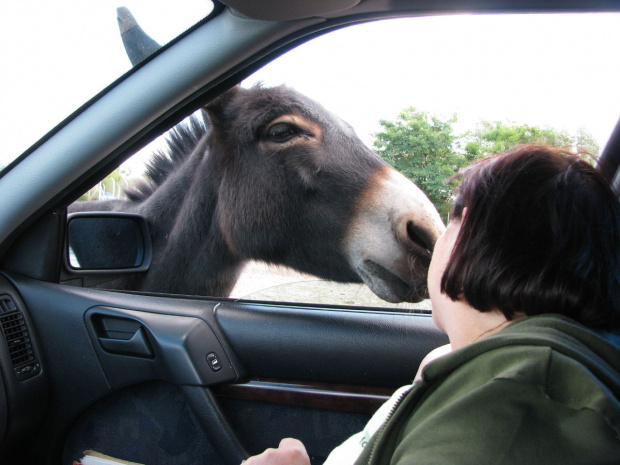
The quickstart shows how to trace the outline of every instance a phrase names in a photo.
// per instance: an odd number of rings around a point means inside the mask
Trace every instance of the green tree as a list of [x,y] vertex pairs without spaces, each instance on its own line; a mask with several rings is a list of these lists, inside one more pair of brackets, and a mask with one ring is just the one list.
[[453,198],[453,187],[445,182],[463,166],[469,163],[471,157],[456,150],[457,138],[453,133],[453,125],[457,120],[456,115],[445,121],[437,117],[411,107],[402,111],[395,121],[380,120],[382,131],[374,135],[375,139],[373,143],[375,150],[380,156],[419,186],[427,195],[445,219],[450,210]]
[[595,157],[599,152],[599,147],[590,133],[584,128],[580,128],[576,134],[570,134],[564,131],[559,131],[553,128],[532,126],[526,124],[481,121],[475,129],[462,136],[461,142],[465,147],[465,152],[475,158],[504,152],[519,144],[540,142],[559,147],[569,147],[574,150],[584,150]]
[[590,133],[584,128],[579,129],[576,134],[571,134],[551,128],[532,126],[525,124],[481,121],[475,129],[460,135],[453,134],[453,125],[457,120],[456,115],[449,119],[443,120],[433,115],[411,107],[402,111],[394,121],[381,120],[382,131],[374,135],[375,139],[373,143],[375,150],[380,156],[419,186],[434,204],[442,216],[446,220],[454,198],[454,190],[458,184],[458,180],[451,183],[445,182],[462,168],[479,158],[507,151],[516,145],[534,142],[540,142],[559,147],[569,147],[573,150],[585,150],[591,154],[590,160],[592,163],[599,152],[599,148]]
[[586,152],[582,154],[585,158],[589,160],[591,164],[595,164],[596,160],[600,154],[600,146],[595,140],[591,133],[585,128],[579,128],[574,136],[573,142],[573,146],[579,151]]

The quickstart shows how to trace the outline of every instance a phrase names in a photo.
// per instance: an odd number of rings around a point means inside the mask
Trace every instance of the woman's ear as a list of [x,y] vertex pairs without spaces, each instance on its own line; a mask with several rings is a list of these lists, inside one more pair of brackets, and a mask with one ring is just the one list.
[[449,223],[455,221],[462,222],[465,218],[467,214],[468,210],[467,206],[466,208],[465,206],[461,211],[459,215],[451,215],[448,220]]

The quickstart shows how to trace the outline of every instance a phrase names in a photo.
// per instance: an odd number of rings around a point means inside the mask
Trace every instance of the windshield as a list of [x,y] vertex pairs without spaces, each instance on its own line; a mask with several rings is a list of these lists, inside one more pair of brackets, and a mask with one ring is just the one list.
[[209,0],[74,0],[22,0],[2,2],[0,9],[0,42],[2,46],[2,64],[4,85],[0,87],[2,142],[0,150],[0,169],[5,167],[61,121],[116,79],[129,70],[132,66],[123,47],[116,10],[124,6],[157,43],[164,45],[209,14],[214,6]]

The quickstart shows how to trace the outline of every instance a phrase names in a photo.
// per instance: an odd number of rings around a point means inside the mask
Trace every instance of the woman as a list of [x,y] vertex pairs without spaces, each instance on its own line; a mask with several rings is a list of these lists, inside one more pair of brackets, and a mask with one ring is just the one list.
[[[449,225],[435,247],[428,278],[434,322],[449,335],[452,352],[428,364],[412,389],[402,389],[394,410],[365,448],[355,451],[346,444],[334,450],[327,463],[369,464],[536,464],[565,463],[602,464],[620,463],[620,349],[616,332],[620,326],[620,203],[601,175],[585,161],[567,151],[539,145],[525,145],[507,153],[480,161],[466,169]],[[285,439],[279,447],[247,460],[246,465],[309,464],[308,457],[300,441]]]

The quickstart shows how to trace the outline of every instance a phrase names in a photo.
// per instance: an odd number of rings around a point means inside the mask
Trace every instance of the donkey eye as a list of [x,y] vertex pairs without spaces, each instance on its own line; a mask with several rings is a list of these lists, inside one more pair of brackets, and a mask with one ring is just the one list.
[[300,134],[301,132],[297,127],[291,124],[282,122],[283,123],[277,123],[272,126],[268,129],[268,137],[273,141],[278,143],[282,143],[287,141]]

